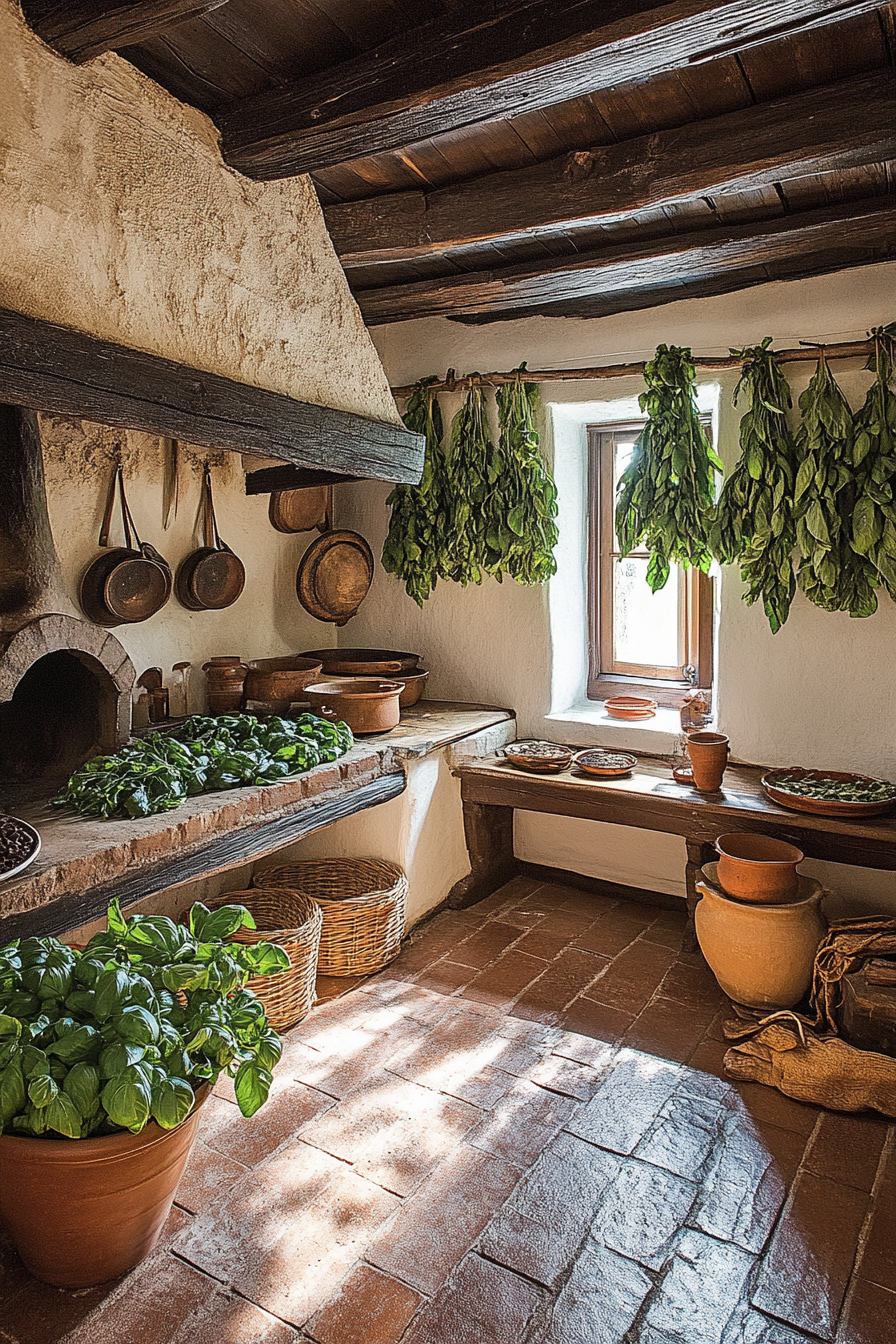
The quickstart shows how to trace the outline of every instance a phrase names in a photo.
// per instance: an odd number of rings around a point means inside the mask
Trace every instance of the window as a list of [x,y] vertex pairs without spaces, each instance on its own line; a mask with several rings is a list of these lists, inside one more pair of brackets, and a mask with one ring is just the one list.
[[[688,685],[710,686],[712,677],[712,580],[702,573],[673,566],[666,586],[654,595],[645,580],[649,554],[643,549],[620,561],[614,523],[616,485],[629,460],[643,421],[588,428],[589,491],[588,554],[589,663],[588,698],[604,699],[611,695],[648,693],[662,705],[678,706]],[[700,417],[708,434],[712,430],[709,416]]]

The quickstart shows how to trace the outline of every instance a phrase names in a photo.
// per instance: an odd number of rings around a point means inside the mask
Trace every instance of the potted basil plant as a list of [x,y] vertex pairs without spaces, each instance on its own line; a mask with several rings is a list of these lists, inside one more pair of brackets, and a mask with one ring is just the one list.
[[78,1288],[106,1281],[134,1267],[152,1250],[166,1219],[196,1135],[200,1107],[222,1072],[232,1077],[239,1109],[248,1118],[265,1102],[282,1045],[257,998],[245,986],[248,977],[283,972],[290,964],[283,949],[263,942],[248,945],[227,941],[239,928],[255,928],[251,914],[242,906],[192,907],[187,927],[162,916],[137,914],[125,920],[116,901],[109,906],[107,930],[94,935],[84,949],[73,949],[52,938],[24,938],[0,948],[0,1216],[28,1269],[46,1283]]

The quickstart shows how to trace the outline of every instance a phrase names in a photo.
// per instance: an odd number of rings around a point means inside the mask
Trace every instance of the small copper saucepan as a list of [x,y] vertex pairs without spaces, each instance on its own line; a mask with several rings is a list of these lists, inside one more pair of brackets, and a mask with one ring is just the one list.
[[241,561],[222,540],[218,532],[213,502],[210,473],[207,465],[204,469],[201,510],[204,545],[188,555],[178,568],[175,584],[176,595],[183,606],[192,611],[220,610],[231,606],[242,593],[245,582],[245,569]]
[[[122,470],[120,465],[113,474],[99,538],[103,553],[90,564],[82,577],[79,590],[79,601],[83,611],[92,622],[108,628],[125,623],[138,623],[156,614],[167,602],[172,590],[172,572],[164,558],[148,543],[140,541],[126,499]],[[125,547],[108,548],[116,495],[120,498]]]

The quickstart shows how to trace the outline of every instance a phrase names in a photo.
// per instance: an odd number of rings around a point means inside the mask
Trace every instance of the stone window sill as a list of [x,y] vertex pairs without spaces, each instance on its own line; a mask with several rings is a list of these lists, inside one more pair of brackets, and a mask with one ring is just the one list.
[[565,709],[546,716],[544,722],[547,735],[559,739],[572,745],[587,746],[604,746],[609,748],[656,755],[671,755],[680,731],[680,717],[677,709],[659,706],[653,718],[641,721],[623,721],[608,716],[602,701],[583,700]]

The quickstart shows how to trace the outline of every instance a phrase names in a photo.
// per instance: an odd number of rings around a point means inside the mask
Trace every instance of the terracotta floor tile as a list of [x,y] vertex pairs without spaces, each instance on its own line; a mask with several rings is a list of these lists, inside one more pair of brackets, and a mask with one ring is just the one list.
[[802,1172],[798,1177],[764,1260],[752,1299],[755,1306],[800,1329],[815,1333],[825,1340],[833,1340],[836,1323],[855,1259],[857,1242],[868,1207],[868,1196],[863,1192]]
[[[66,1344],[156,1344],[181,1337],[182,1326],[196,1319],[214,1297],[223,1296],[220,1284],[166,1253],[154,1255],[112,1288],[88,1290],[87,1298],[97,1294],[105,1300],[77,1325],[66,1338]],[[79,1298],[73,1293],[63,1295],[75,1304]],[[57,1302],[64,1297],[57,1289]],[[59,1339],[58,1334],[47,1338]]]
[[[83,1325],[117,1293],[121,1280],[91,1289],[72,1291],[50,1287],[32,1278],[13,1252],[9,1253],[17,1265],[21,1282],[0,1300],[0,1337],[4,1344],[57,1344],[61,1340],[71,1338],[79,1344],[90,1344],[91,1334]],[[11,1290],[13,1285],[7,1276],[0,1286]],[[150,1344],[145,1335],[135,1344]]]
[[621,1344],[653,1286],[653,1281],[640,1266],[590,1241],[575,1262],[572,1271],[553,1308],[546,1344]]
[[339,977],[320,974],[316,977],[315,1001],[319,1004],[329,1002],[343,995],[363,983],[363,977]]
[[732,1043],[728,1041],[720,1041],[710,1037],[707,1033],[687,1060],[687,1065],[691,1070],[712,1075],[720,1079],[730,1081],[724,1067],[723,1060]]
[[896,1292],[896,1143],[890,1149],[882,1181],[877,1191],[872,1215],[859,1268],[861,1277]]
[[601,1147],[623,1154],[631,1154],[646,1134],[680,1080],[679,1067],[636,1052],[622,1051],[606,1080],[590,1103],[579,1110],[565,1126],[569,1132]]
[[532,1165],[562,1127],[578,1109],[579,1103],[570,1098],[547,1091],[522,1079],[505,1097],[467,1133],[466,1143],[503,1158],[524,1170]]
[[766,1122],[808,1137],[812,1132],[821,1113],[820,1108],[793,1100],[773,1088],[757,1083],[736,1083],[735,1090],[739,1099],[739,1109],[750,1115],[757,1123]]
[[304,1129],[302,1139],[353,1165],[355,1171],[396,1194],[408,1195],[456,1145],[480,1117],[481,1112],[467,1103],[385,1073],[378,1074]]
[[549,918],[524,934],[517,930],[520,940],[515,945],[515,949],[546,961],[551,961],[570,944],[570,939],[566,934],[554,931]]
[[476,968],[455,962],[446,957],[433,963],[414,977],[414,982],[442,994],[451,995],[468,983],[477,973]]
[[567,1134],[560,1134],[538,1160],[505,1207],[487,1227],[480,1244],[483,1253],[492,1259],[547,1286],[555,1284],[572,1262],[603,1196],[614,1188],[619,1164],[617,1158]]
[[721,1344],[727,1323],[736,1313],[754,1263],[754,1257],[736,1246],[726,1245],[695,1232],[687,1232],[680,1240],[670,1266],[650,1304],[645,1320],[644,1338],[687,1340],[687,1344]]
[[548,1090],[584,1101],[589,1101],[597,1091],[610,1067],[612,1056],[608,1056],[603,1067],[598,1069],[552,1054],[543,1058],[527,1075],[531,1081]]
[[361,1026],[356,1026],[352,1021],[340,1022],[322,1029],[304,1041],[288,1041],[279,1070],[305,1086],[334,1098],[343,1098],[367,1080],[371,1074],[402,1049],[409,1048],[426,1038],[428,1028],[414,1019],[391,1014],[387,1011],[381,1015],[387,1020],[378,1025],[376,1012]]
[[512,1015],[526,1017],[535,1016],[540,1020],[559,1024],[564,1010],[581,993],[585,993],[610,963],[607,958],[574,948],[567,948],[552,961],[542,975],[526,988],[513,1006]]
[[502,923],[498,920],[491,920],[451,949],[452,958],[457,962],[471,967],[482,968],[490,964],[512,943],[521,935],[519,929]]
[[596,1242],[653,1270],[661,1270],[668,1258],[676,1234],[685,1223],[698,1193],[694,1184],[659,1168],[630,1159],[623,1161],[591,1225],[591,1234]]
[[227,1195],[233,1184],[246,1174],[247,1167],[200,1142],[195,1144],[177,1190],[177,1202],[181,1207],[194,1214],[210,1204]]
[[692,1225],[720,1240],[734,1243],[757,1254],[765,1245],[783,1204],[804,1149],[804,1139],[788,1131],[756,1126],[747,1116],[730,1116],[726,1132],[718,1145],[715,1164],[704,1182],[696,1210],[692,1216]]
[[617,955],[602,976],[589,990],[589,996],[608,1006],[634,1013],[640,1012],[653,996],[663,978],[675,959],[675,954],[671,949],[639,939]]
[[462,997],[475,999],[502,1009],[509,1007],[531,981],[537,978],[545,969],[545,961],[511,949],[504,953],[489,967],[474,978],[462,991]]
[[864,1280],[857,1280],[854,1284],[836,1336],[837,1344],[887,1344],[896,1337],[896,1292]]
[[596,953],[613,957],[630,945],[652,923],[652,916],[633,906],[627,905],[609,911],[598,918],[585,933],[579,935],[575,940],[576,946]]
[[452,1281],[445,1286],[430,1306],[424,1309],[403,1344],[463,1344],[507,1344],[525,1339],[529,1323],[541,1302],[541,1296],[533,1285],[497,1265],[491,1264],[472,1254],[460,1266]]
[[394,1275],[427,1295],[434,1295],[447,1279],[452,1269],[466,1254],[490,1219],[505,1204],[521,1177],[521,1171],[500,1158],[463,1145],[442,1163],[405,1203],[368,1249],[366,1256],[370,1263]]
[[267,1102],[255,1116],[247,1119],[237,1112],[227,1123],[218,1125],[207,1141],[208,1146],[227,1157],[248,1167],[254,1166],[299,1132],[311,1120],[334,1104],[331,1096],[293,1081],[281,1075],[276,1078]]
[[683,1062],[691,1056],[703,1037],[714,1015],[713,1007],[687,1006],[658,993],[636,1018],[622,1039],[622,1044],[666,1059]]
[[[708,967],[696,967],[677,961],[671,966],[660,985],[659,993],[666,998],[694,1007],[703,1009],[712,1008],[714,1017],[727,1004],[727,1000]],[[649,938],[651,930],[644,937]]]
[[717,1102],[677,1092],[667,1100],[652,1127],[635,1149],[635,1157],[698,1183],[711,1165],[711,1158],[722,1135],[727,1112]]
[[869,1192],[874,1184],[888,1127],[887,1122],[883,1117],[874,1115],[843,1115],[828,1112],[822,1114],[805,1157],[804,1168],[817,1175]]
[[397,1344],[412,1318],[424,1299],[413,1289],[365,1264],[359,1264],[343,1282],[331,1300],[308,1322],[308,1331],[319,1344]]
[[561,1027],[574,1032],[592,1036],[607,1042],[615,1042],[621,1039],[634,1021],[634,1014],[607,1006],[585,996],[579,996],[570,1005],[561,1016]]
[[602,917],[619,905],[618,899],[599,892],[565,888],[567,894],[559,901],[558,908],[562,910],[572,910],[590,915],[592,921]]
[[325,1305],[382,1224],[394,1213],[400,1202],[394,1195],[356,1174],[342,1162],[301,1142],[249,1173],[226,1202],[212,1214],[198,1217],[174,1245],[177,1255],[229,1285],[263,1309],[298,1327]]
[[451,1090],[451,1083],[461,1081],[478,1073],[485,1067],[495,1064],[500,1054],[500,1045],[491,1041],[495,1027],[491,1020],[463,1010],[462,1000],[458,1000],[458,1014],[444,1020],[417,1041],[413,1039],[390,1054],[386,1053],[383,1063],[389,1072],[409,1081],[438,1090]]

